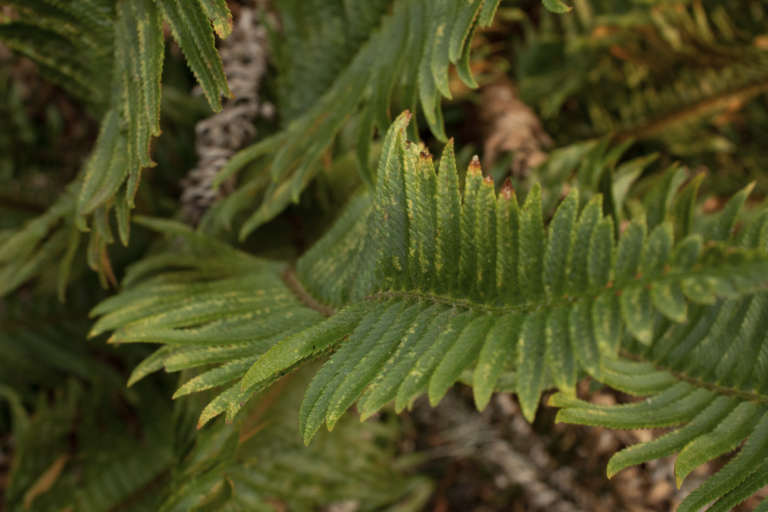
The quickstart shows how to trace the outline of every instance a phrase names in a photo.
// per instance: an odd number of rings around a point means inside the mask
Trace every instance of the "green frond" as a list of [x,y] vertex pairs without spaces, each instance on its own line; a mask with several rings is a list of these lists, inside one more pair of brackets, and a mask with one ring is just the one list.
[[[582,140],[585,133],[595,136],[612,133],[619,140],[635,139],[653,140],[673,154],[687,156],[709,152],[734,151],[731,142],[719,132],[713,119],[736,104],[746,104],[766,91],[766,55],[753,44],[753,38],[764,31],[739,1],[726,3],[705,1],[683,6],[654,2],[626,5],[620,3],[588,2],[574,11],[579,19],[543,14],[543,22],[531,23],[526,31],[525,42],[517,47],[516,72],[521,97],[528,105],[537,105],[543,118],[555,120],[564,142]],[[551,11],[560,12],[566,6],[557,0],[544,2]],[[566,100],[579,102],[575,110],[561,108]]]
[[[109,416],[116,414],[113,403],[101,396],[87,392],[83,387],[70,382],[66,388],[59,389],[50,405],[41,399],[36,413],[25,432],[17,440],[17,462],[12,469],[6,495],[6,504],[11,511],[35,510],[52,512],[68,507],[85,511],[106,511],[125,503],[127,510],[152,509],[157,500],[160,489],[151,484],[169,470],[173,459],[171,430],[163,427],[171,422],[171,411],[161,399],[158,403],[141,403],[149,414],[143,419],[143,434],[141,440],[131,432],[129,426]],[[159,391],[147,388],[147,393],[142,394],[145,400],[160,398]]]
[[[197,403],[187,398],[171,404],[156,385],[144,381],[129,405],[113,401],[102,390],[80,386],[72,382],[56,391],[50,405],[41,396],[35,414],[30,418],[20,404],[14,419],[17,462],[13,465],[5,496],[5,506],[10,512],[34,511],[55,512],[68,508],[86,512],[106,512],[110,510],[147,511],[230,510],[270,511],[276,498],[295,510],[311,510],[354,496],[364,510],[378,510],[392,505],[413,512],[423,507],[433,488],[429,479],[405,475],[403,469],[410,464],[391,455],[399,433],[394,424],[363,424],[349,419],[338,424],[342,437],[321,435],[309,450],[303,446],[298,435],[298,406],[310,374],[303,372],[268,395],[251,402],[247,411],[232,425],[220,420],[194,435],[194,421],[189,421],[200,411]],[[10,395],[0,385],[0,396],[7,399]]]
[[221,420],[199,432],[189,453],[175,470],[167,487],[170,491],[158,511],[185,511],[192,507],[217,501],[239,510],[270,511],[276,498],[294,510],[312,510],[335,501],[353,498],[359,501],[361,510],[379,510],[383,507],[392,506],[414,512],[424,505],[431,492],[431,483],[423,478],[405,476],[397,465],[403,466],[405,461],[391,458],[389,451],[395,438],[396,430],[388,425],[369,425],[347,420],[339,422],[337,435],[323,434],[311,448],[304,447],[298,435],[298,412],[301,396],[309,380],[310,373],[300,372],[286,379],[285,384],[252,401],[245,414],[238,417],[233,424],[226,424]]
[[[300,194],[319,169],[321,157],[330,150],[338,132],[351,117],[357,120],[358,141],[357,148],[361,177],[371,191],[374,187],[375,176],[368,163],[371,136],[375,131],[383,135],[394,121],[391,112],[422,109],[432,132],[438,139],[446,141],[440,102],[442,98],[451,98],[449,71],[451,64],[457,66],[458,76],[472,88],[478,87],[468,69],[470,35],[478,25],[486,27],[490,24],[499,2],[441,0],[436,2],[421,0],[395,0],[388,9],[387,2],[365,0],[349,2],[322,2],[324,15],[314,14],[301,2],[301,9],[291,1],[278,7],[286,25],[286,42],[276,41],[287,63],[284,77],[290,96],[285,98],[288,125],[282,132],[236,155],[217,177],[219,184],[260,156],[269,156],[272,185],[267,187],[263,201],[240,230],[241,239],[276,215],[292,202],[298,202]],[[302,66],[293,63],[300,51]],[[350,11],[362,15],[350,17]],[[359,36],[366,33],[367,40]]]
[[[765,285],[766,257],[764,248],[739,248],[722,239],[704,242],[700,235],[691,235],[675,244],[667,206],[674,198],[675,178],[649,196],[664,196],[662,203],[648,202],[648,215],[664,215],[648,236],[645,217],[639,217],[616,242],[612,217],[603,217],[600,194],[595,196],[577,217],[578,194],[574,191],[559,206],[548,228],[544,228],[540,188],[534,185],[521,206],[507,184],[496,199],[489,179],[483,179],[477,162],[471,163],[460,211],[450,210],[458,201],[458,188],[441,184],[457,182],[451,150],[445,152],[438,177],[427,157],[418,155],[404,138],[405,126],[396,124],[388,132],[381,157],[373,212],[369,217],[346,215],[319,246],[323,248],[300,259],[301,276],[312,282],[312,269],[321,269],[328,255],[355,247],[341,233],[353,235],[363,245],[355,255],[339,258],[336,273],[324,273],[347,291],[369,251],[376,251],[374,278],[364,300],[340,311],[339,316],[351,320],[345,333],[334,319],[276,345],[256,363],[243,380],[242,389],[264,382],[300,362],[302,353],[332,331],[341,344],[310,387],[303,409],[302,429],[307,443],[324,419],[331,428],[341,413],[359,398],[364,417],[394,398],[397,411],[425,391],[434,405],[465,370],[475,365],[475,395],[479,407],[484,407],[501,371],[507,366],[517,372],[517,389],[526,417],[532,421],[548,370],[572,392],[579,367],[598,379],[610,379],[609,369],[618,356],[623,331],[648,346],[656,317],[675,328],[686,329],[689,309],[711,300],[745,300]],[[661,424],[677,424],[706,405],[707,391],[685,410],[672,407],[657,420]],[[314,284],[319,300],[338,304],[340,296]],[[720,217],[728,219],[744,202],[738,194]],[[669,383],[663,380],[646,382],[646,389]],[[458,259],[446,260],[433,254],[458,254]],[[362,232],[351,229],[367,224],[364,246]],[[413,338],[407,333],[420,333],[428,342]],[[452,214],[457,224],[440,220]],[[357,261],[354,271],[343,263]],[[351,206],[359,213],[359,199]],[[440,249],[449,240],[453,247]]]
[[[398,117],[383,140],[375,193],[360,193],[322,240],[298,261],[295,274],[288,266],[251,257],[173,222],[142,219],[145,226],[186,239],[185,255],[162,253],[144,260],[127,273],[125,292],[98,305],[93,333],[113,330],[113,342],[161,342],[165,346],[136,368],[131,383],[153,371],[217,365],[183,384],[176,396],[223,386],[224,390],[201,412],[200,425],[225,412],[231,422],[251,398],[306,362],[331,353],[306,392],[299,416],[301,434],[307,444],[325,422],[331,430],[354,403],[365,419],[392,401],[399,412],[423,393],[435,405],[458,380],[472,384],[478,408],[485,408],[495,388],[513,386],[526,419],[533,420],[543,391],[554,384],[561,390],[549,402],[560,409],[558,420],[616,428],[680,427],[662,438],[618,454],[608,469],[612,474],[629,465],[677,452],[680,481],[695,467],[748,441],[741,455],[682,503],[690,511],[722,496],[729,504],[763,481],[764,442],[762,428],[768,402],[764,332],[768,316],[766,215],[753,215],[751,221],[734,232],[752,185],[735,194],[723,210],[702,223],[691,222],[701,177],[679,190],[687,176],[675,165],[645,187],[643,199],[627,211],[633,215],[617,237],[616,208],[605,209],[603,195],[593,191],[585,205],[580,189],[573,189],[551,215],[543,210],[542,188],[536,183],[520,202],[509,182],[496,194],[491,180],[483,177],[478,161],[472,160],[461,197],[452,142],[444,149],[437,174],[430,156],[405,139],[409,113]],[[629,394],[650,397],[643,401],[615,407],[593,405],[575,398],[576,380],[585,374]],[[599,185],[624,147],[609,151],[603,142],[580,149],[580,182]],[[649,162],[633,162],[632,177]],[[614,201],[627,192],[621,192],[607,188]]]
[[[75,182],[70,185],[68,193],[78,197],[74,205],[69,197],[65,197],[36,223],[45,224],[52,233],[46,253],[66,253],[62,262],[60,292],[62,296],[71,262],[79,245],[79,237],[70,234],[67,228],[73,219],[79,231],[91,233],[86,252],[89,266],[98,272],[104,285],[114,280],[105,248],[115,240],[109,226],[110,212],[114,206],[120,239],[127,246],[129,235],[129,212],[133,207],[141,169],[156,165],[150,158],[151,137],[160,135],[160,82],[165,44],[162,23],[167,22],[214,110],[220,110],[220,94],[231,95],[214,42],[210,18],[216,30],[225,36],[231,31],[230,13],[223,1],[182,2],[177,0],[125,0],[95,4],[87,0],[77,0],[70,2],[11,2],[19,10],[19,20],[0,26],[0,40],[39,63],[52,79],[85,101],[94,112],[101,116],[101,129],[93,150]],[[26,261],[25,268],[5,267],[0,272],[14,276],[8,283],[0,283],[0,296],[36,274],[43,262],[34,259]],[[26,226],[21,235],[29,237],[40,230]],[[67,219],[63,229],[54,225],[61,218]],[[36,245],[31,243],[22,246],[29,251],[35,251]]]
[[[742,447],[738,455],[726,467],[695,490],[680,506],[680,510],[697,510],[715,500],[712,510],[727,510],[749,497],[767,482],[765,458],[768,451],[763,430],[768,408],[768,387],[764,376],[767,358],[765,334],[768,320],[767,297],[763,291],[734,298],[724,288],[722,298],[689,302],[686,323],[674,323],[678,307],[674,303],[666,306],[672,313],[650,315],[647,319],[646,344],[641,344],[625,335],[623,345],[628,351],[627,355],[648,362],[640,363],[619,360],[609,364],[603,382],[627,393],[651,397],[635,406],[599,407],[559,395],[554,396],[549,403],[563,408],[558,414],[559,421],[628,428],[651,428],[661,422],[673,421],[684,426],[652,441],[627,448],[614,456],[608,466],[609,477],[625,467],[679,452],[675,468],[678,485],[697,467],[721,455]],[[733,220],[751,186],[742,193],[736,194],[716,218],[717,233],[732,241]],[[702,249],[700,241],[679,244],[671,260],[690,268],[691,255]],[[683,284],[681,293],[706,299],[711,289],[703,281],[693,280]],[[652,405],[673,393],[676,389],[689,393],[667,407],[672,417]],[[753,238],[742,246],[764,251],[766,241]],[[766,218],[759,216],[753,225],[747,227],[746,233],[762,230]],[[643,413],[637,416],[626,414],[629,407],[640,407]],[[694,409],[693,393],[700,393],[704,400]]]
[[[235,382],[239,383],[252,364],[276,342],[316,324],[324,318],[323,314],[306,306],[285,282],[284,274],[291,271],[285,265],[253,257],[199,234],[182,224],[155,219],[137,218],[143,225],[171,236],[180,236],[188,242],[184,253],[163,253],[145,259],[136,266],[129,269],[124,282],[125,292],[103,302],[91,312],[100,319],[91,327],[90,337],[114,330],[108,342],[115,344],[145,342],[165,345],[135,368],[128,383],[132,385],[150,373],[164,368],[169,372],[227,362],[218,368],[212,368],[187,382],[178,390],[175,397]],[[243,397],[238,386],[222,394],[201,418],[201,424],[218,414],[230,410],[229,416],[233,416],[253,390]],[[329,349],[325,347],[306,356],[317,357]]]
[[[693,469],[725,453],[741,447],[739,453],[721,470],[698,487],[679,505],[678,510],[695,511],[714,501],[710,510],[728,510],[750,496],[768,481],[766,426],[768,422],[768,401],[764,396],[758,404],[715,388],[711,390],[686,382],[663,384],[665,390],[637,403],[618,406],[598,406],[558,394],[550,398],[550,404],[562,408],[558,414],[558,421],[621,428],[647,428],[685,424],[681,427],[654,440],[631,446],[614,455],[608,465],[609,478],[626,467],[679,452],[675,466],[678,487]],[[652,379],[658,381],[673,380],[677,375],[659,371],[640,363],[622,362],[616,373],[624,375],[623,385],[617,388],[648,393],[650,389],[643,390],[643,382]]]

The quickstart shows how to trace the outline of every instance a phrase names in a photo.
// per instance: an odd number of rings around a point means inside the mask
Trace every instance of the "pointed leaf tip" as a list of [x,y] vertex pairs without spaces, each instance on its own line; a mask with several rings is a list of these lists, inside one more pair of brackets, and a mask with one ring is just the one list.
[[480,174],[482,173],[481,166],[478,155],[474,155],[471,160],[469,164],[468,171],[468,173],[475,174]]
[[515,191],[510,177],[507,177],[503,184],[500,192],[500,196],[506,200],[510,200]]
[[559,0],[543,0],[543,3],[547,9],[554,13],[561,14],[569,12],[574,8],[569,6],[568,6],[563,3]]

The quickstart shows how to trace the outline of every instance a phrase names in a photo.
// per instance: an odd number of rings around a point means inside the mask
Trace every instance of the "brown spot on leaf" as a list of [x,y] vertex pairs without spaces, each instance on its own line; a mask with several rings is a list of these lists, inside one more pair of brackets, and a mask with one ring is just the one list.
[[500,193],[500,197],[501,197],[509,201],[514,193],[514,188],[512,184],[511,179],[508,177],[504,182],[501,189]]

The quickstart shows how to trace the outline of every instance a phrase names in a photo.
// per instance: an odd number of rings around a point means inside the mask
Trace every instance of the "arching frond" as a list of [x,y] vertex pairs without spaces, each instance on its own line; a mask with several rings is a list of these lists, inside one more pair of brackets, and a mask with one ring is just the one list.
[[203,367],[215,363],[227,363],[199,375],[184,384],[176,393],[176,397],[229,384],[230,388],[210,403],[200,418],[200,426],[227,410],[230,421],[250,396],[262,389],[264,385],[241,391],[238,382],[251,365],[276,342],[322,320],[324,315],[306,306],[291,290],[281,278],[286,266],[250,256],[197,234],[184,225],[166,221],[139,219],[144,225],[168,234],[186,238],[190,246],[188,254],[166,253],[144,259],[140,264],[131,268],[124,281],[125,292],[101,303],[91,314],[102,316],[92,327],[90,335],[94,336],[109,330],[115,330],[108,342],[115,343],[155,342],[167,344],[133,370],[129,385],[162,368],[172,371]]
[[[345,219],[328,235],[339,243],[305,255],[298,268],[325,270],[327,296],[321,300],[339,301],[337,291],[346,283],[349,298],[361,281],[371,283],[365,299],[345,309],[322,325],[283,341],[263,356],[243,378],[243,389],[273,378],[275,374],[300,362],[320,336],[339,336],[338,317],[352,320],[344,341],[312,383],[303,406],[302,429],[307,442],[324,420],[331,427],[356,400],[365,418],[393,399],[398,411],[424,391],[435,405],[464,370],[474,365],[474,392],[478,406],[483,409],[503,368],[509,364],[517,372],[517,392],[527,419],[533,418],[548,370],[559,388],[573,395],[579,367],[601,380],[608,362],[617,358],[622,331],[627,330],[643,344],[651,343],[656,310],[673,323],[686,322],[691,305],[734,294],[740,297],[764,286],[765,251],[736,247],[726,242],[736,218],[725,211],[716,234],[705,244],[701,236],[691,235],[674,244],[674,225],[649,209],[652,225],[643,217],[634,219],[617,242],[612,218],[603,216],[600,195],[594,197],[579,214],[576,189],[560,204],[548,228],[543,226],[540,188],[534,185],[522,205],[508,186],[497,197],[492,182],[482,177],[477,161],[470,164],[462,200],[450,142],[444,152],[436,175],[431,158],[403,139],[408,117],[404,115],[393,125],[382,151],[374,209],[367,220],[365,246],[353,258],[328,256],[351,248],[351,241],[338,235],[350,224]],[[358,263],[375,258],[371,278]],[[746,192],[731,202],[741,206]],[[353,233],[360,220],[345,230]]]
[[[221,354],[227,363],[183,387],[180,394],[237,379],[237,383],[208,406],[201,422],[226,409],[230,420],[251,394],[312,359],[333,352],[307,389],[300,415],[301,432],[307,444],[324,422],[332,429],[354,402],[365,419],[393,400],[398,412],[424,392],[435,405],[458,379],[472,384],[477,406],[484,409],[503,372],[518,396],[525,416],[532,421],[543,390],[553,385],[561,390],[552,403],[563,408],[561,419],[622,428],[683,425],[726,396],[736,408],[740,400],[761,402],[765,358],[760,320],[763,303],[768,267],[768,216],[760,213],[734,236],[751,185],[732,197],[724,209],[701,225],[692,222],[700,176],[678,191],[686,176],[677,167],[667,171],[647,190],[642,203],[617,237],[613,208],[607,211],[598,192],[581,208],[578,189],[571,189],[545,226],[540,185],[534,185],[521,202],[507,183],[497,196],[492,180],[483,177],[477,159],[470,164],[462,194],[450,140],[435,171],[431,156],[404,138],[410,115],[406,112],[396,119],[383,142],[375,198],[366,193],[356,198],[327,235],[299,260],[296,272],[276,277],[285,267],[271,269],[259,262],[252,278],[260,284],[272,278],[275,301],[287,300],[290,312],[309,311],[307,324],[292,323],[290,331],[276,332],[271,325],[281,317],[275,314],[265,323],[248,321],[245,331],[225,330],[253,340],[275,333],[267,345],[243,358]],[[166,366],[196,343],[217,351],[224,324],[235,319],[241,310],[230,309],[228,294],[234,292],[243,308],[258,312],[259,297],[246,274],[237,273],[236,256],[217,256],[216,261],[239,277],[227,280],[201,265],[212,265],[199,257],[181,263],[195,269],[189,276],[217,276],[210,284],[186,284],[166,293],[162,288],[177,280],[167,272],[102,304],[93,313],[102,315],[93,332],[118,328],[112,340],[164,342],[168,344],[138,368],[139,374]],[[625,391],[655,398],[612,412],[576,400],[576,380],[584,374]],[[147,264],[152,271],[168,266],[169,256]],[[732,437],[733,446],[750,433],[743,425]],[[632,353],[644,363],[626,362],[621,355]],[[749,454],[749,474],[760,468]],[[733,355],[747,351],[750,355],[744,363]],[[167,224],[164,230],[181,234],[180,229]],[[759,440],[754,452],[764,456]],[[674,371],[660,373],[654,364]]]

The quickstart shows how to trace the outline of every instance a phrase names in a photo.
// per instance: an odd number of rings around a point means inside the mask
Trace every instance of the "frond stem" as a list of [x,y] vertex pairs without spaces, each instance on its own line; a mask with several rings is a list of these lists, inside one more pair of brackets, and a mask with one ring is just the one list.
[[[672,370],[660,365],[651,362],[657,370],[670,373],[675,379],[686,382],[695,386],[701,388],[711,391],[720,395],[738,398],[759,403],[768,404],[768,396],[762,395],[755,393],[722,386],[689,376],[683,373]],[[621,350],[619,356],[639,362],[648,363],[649,361],[645,360],[640,356]]]
[[337,311],[321,303],[314,299],[309,292],[308,293],[297,277],[293,266],[288,266],[281,275],[281,279],[304,305],[328,317],[333,316]]
[[[531,302],[527,301],[513,306],[497,306],[486,304],[478,304],[470,301],[413,290],[381,291],[369,296],[364,300],[387,300],[395,298],[401,298],[415,300],[427,300],[453,307],[460,307],[483,312],[489,314],[493,313],[508,314],[528,314],[543,308],[553,309],[561,305],[569,305],[584,299],[594,299],[606,293],[621,294],[624,289],[639,286],[649,287],[655,283],[670,282],[680,282],[686,279],[700,277],[728,277],[730,271],[734,271],[732,266],[730,269],[706,268],[687,271],[676,271],[637,278],[633,280],[622,282],[617,285],[610,283],[608,287],[602,288],[592,288],[582,293],[557,297],[544,297],[539,301]],[[768,273],[768,262],[757,261],[744,264],[742,270],[749,268],[751,272],[763,272]],[[766,286],[764,282],[756,283],[756,287]],[[315,301],[304,291],[310,301]],[[320,304],[319,307],[330,309]]]

